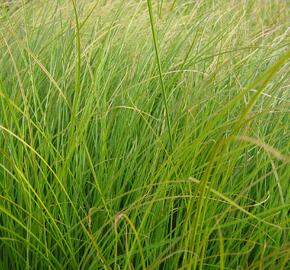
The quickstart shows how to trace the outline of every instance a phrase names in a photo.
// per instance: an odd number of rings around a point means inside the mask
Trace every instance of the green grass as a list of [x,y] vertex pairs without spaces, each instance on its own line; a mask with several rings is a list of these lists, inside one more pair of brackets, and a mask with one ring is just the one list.
[[138,0],[56,0],[26,1],[22,0],[0,6],[0,269],[194,269],[290,269],[290,127],[289,2],[280,0],[260,0],[252,1],[192,0],[186,1]]

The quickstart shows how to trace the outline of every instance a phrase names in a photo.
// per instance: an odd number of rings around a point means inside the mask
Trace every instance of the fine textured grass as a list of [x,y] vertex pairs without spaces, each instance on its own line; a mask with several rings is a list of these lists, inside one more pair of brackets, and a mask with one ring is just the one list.
[[151,0],[55,0],[25,1],[0,1],[0,269],[209,269],[290,269],[290,97],[289,2],[278,0],[239,1],[206,0],[173,1]]

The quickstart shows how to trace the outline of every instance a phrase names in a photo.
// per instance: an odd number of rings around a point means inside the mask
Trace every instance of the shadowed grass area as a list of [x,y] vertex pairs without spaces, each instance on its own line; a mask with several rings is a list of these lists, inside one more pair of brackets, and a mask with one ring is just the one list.
[[178,1],[96,0],[80,1],[72,0],[37,0],[0,3],[0,269],[254,269],[289,269],[290,249],[289,215],[290,211],[290,129],[289,9],[287,1],[271,0],[243,1],[201,0]]

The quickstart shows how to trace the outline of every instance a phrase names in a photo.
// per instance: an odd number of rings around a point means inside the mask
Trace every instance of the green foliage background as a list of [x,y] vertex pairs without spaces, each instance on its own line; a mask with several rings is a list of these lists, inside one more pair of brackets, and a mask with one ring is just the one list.
[[91,0],[68,1],[63,0],[1,2],[0,23],[0,269],[289,269],[290,246],[289,219],[290,204],[289,169],[290,142],[289,123],[290,94],[289,89],[289,1],[271,0],[244,1],[226,0],[153,1]]

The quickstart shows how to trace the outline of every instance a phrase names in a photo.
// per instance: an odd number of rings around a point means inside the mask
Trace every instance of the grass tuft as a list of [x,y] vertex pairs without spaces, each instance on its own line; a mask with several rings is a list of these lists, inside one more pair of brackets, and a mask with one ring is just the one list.
[[289,73],[289,10],[286,1],[275,0],[239,1],[206,0],[172,1],[75,0],[31,1],[0,1],[0,269],[132,269],[289,269],[290,250],[289,241],[290,186]]

